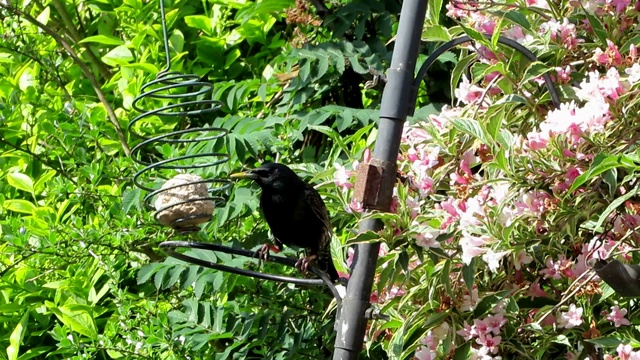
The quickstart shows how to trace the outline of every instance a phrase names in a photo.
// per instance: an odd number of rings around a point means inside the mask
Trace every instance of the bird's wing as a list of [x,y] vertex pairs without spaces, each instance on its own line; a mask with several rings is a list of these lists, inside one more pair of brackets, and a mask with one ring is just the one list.
[[305,198],[307,203],[312,210],[313,214],[322,222],[327,232],[327,236],[322,240],[327,241],[330,237],[332,229],[327,210],[323,200],[317,191],[309,185],[305,188]]

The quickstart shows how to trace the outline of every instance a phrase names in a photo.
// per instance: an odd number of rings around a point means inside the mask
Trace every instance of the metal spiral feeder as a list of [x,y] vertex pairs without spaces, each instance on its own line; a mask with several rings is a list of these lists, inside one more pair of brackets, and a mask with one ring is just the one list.
[[[178,235],[187,235],[201,230],[198,225],[211,220],[214,207],[225,205],[232,182],[228,179],[213,178],[188,181],[188,176],[184,176],[182,182],[157,189],[157,180],[163,179],[165,174],[158,174],[164,170],[186,172],[190,170],[211,168],[229,162],[230,154],[214,152],[204,152],[191,155],[183,155],[155,162],[148,160],[149,154],[158,147],[169,143],[173,148],[183,146],[185,150],[190,147],[193,153],[197,145],[220,139],[228,134],[227,129],[216,127],[194,128],[174,131],[151,137],[145,136],[138,131],[136,125],[154,116],[177,119],[213,113],[222,106],[219,101],[204,98],[212,93],[213,84],[201,81],[196,74],[183,74],[170,71],[171,62],[164,5],[160,0],[161,23],[166,57],[166,67],[156,75],[156,79],[142,86],[140,95],[133,100],[132,107],[141,114],[129,122],[128,131],[144,140],[132,149],[131,156],[135,162],[145,166],[133,176],[133,181],[136,186],[148,192],[144,199],[144,207],[154,212],[154,218],[159,222],[174,229]],[[159,245],[170,256],[194,264],[218,270],[261,279],[310,286],[327,285],[340,306],[341,297],[326,273],[311,265],[310,271],[319,278],[308,279],[271,274],[232,267],[193,257],[177,251],[177,249],[196,249],[220,252],[257,259],[256,252],[214,244],[186,241],[164,241]],[[183,200],[170,202],[167,206],[157,206],[158,198],[170,196],[181,189],[187,192],[198,186],[207,186],[206,194],[191,194]],[[184,205],[188,206],[191,211],[199,205],[206,205],[207,211],[186,213],[163,223],[163,216],[179,208]],[[295,267],[296,259],[279,256],[269,256],[268,260],[282,265]],[[150,103],[156,100],[175,100],[175,103],[149,110],[144,109],[145,102]],[[156,199],[156,205],[152,204],[152,199]]]

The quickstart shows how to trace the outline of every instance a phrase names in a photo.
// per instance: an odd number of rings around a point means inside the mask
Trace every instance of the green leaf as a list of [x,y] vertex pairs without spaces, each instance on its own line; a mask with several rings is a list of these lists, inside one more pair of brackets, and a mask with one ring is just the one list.
[[140,204],[142,192],[141,188],[133,187],[135,188],[128,189],[124,191],[123,196],[122,206],[123,214],[128,214],[130,209],[134,206],[138,209],[140,209]]
[[107,45],[122,45],[125,43],[121,39],[114,37],[103,35],[97,35],[93,36],[90,36],[83,39],[78,42],[83,43],[97,43]]
[[603,337],[592,339],[585,339],[585,341],[607,348],[614,348],[621,344],[622,340],[618,337],[612,336],[605,336],[607,337]]
[[19,360],[26,360],[34,358],[43,358],[40,356],[51,353],[53,348],[52,346],[41,346],[39,347],[35,347],[28,350],[21,355],[18,359]]
[[561,344],[571,347],[571,344],[567,336],[561,334],[556,336],[551,339],[552,342]]
[[600,215],[594,229],[599,229],[613,211],[623,204],[629,199],[635,196],[638,192],[638,187],[636,187],[624,195],[616,199],[610,203],[607,207]]
[[371,230],[367,230],[369,231],[362,232],[347,241],[348,244],[361,243],[374,242],[379,241],[381,240],[380,235],[376,232]]
[[13,200],[7,200],[3,203],[3,207],[8,210],[21,213],[28,214],[35,214],[37,209],[35,205],[29,201],[18,199]]
[[546,73],[552,70],[552,68],[538,61],[530,63],[527,68],[524,76],[522,82],[526,83],[541,76]]
[[471,358],[471,342],[468,341],[461,346],[458,347],[455,351],[453,359],[456,360],[467,360]]
[[71,330],[83,335],[93,340],[97,340],[98,333],[94,318],[87,309],[91,307],[80,305],[71,304],[69,305],[64,305],[60,307],[54,307],[50,309],[62,323],[69,327]]
[[201,30],[206,34],[210,36],[213,35],[213,26],[212,22],[213,20],[208,17],[204,15],[190,15],[184,17],[184,20],[187,25],[188,26],[196,29]]
[[54,170],[49,170],[38,178],[34,185],[34,191],[36,194],[40,194],[45,189],[45,185],[58,173]]
[[595,34],[601,42],[602,46],[607,47],[607,32],[604,27],[602,23],[597,17],[591,14],[583,8],[585,14]]
[[441,0],[433,0],[428,2],[427,22],[432,25],[436,25],[439,24],[440,15],[443,3],[443,1]]
[[589,170],[577,177],[571,187],[567,192],[567,196],[577,189],[577,188],[606,171],[615,168],[624,168],[631,172],[638,168],[631,158],[625,155],[614,155],[598,154],[595,158]]
[[425,26],[422,33],[422,41],[429,42],[433,41],[434,42],[446,42],[451,40],[451,37],[446,28],[438,25],[439,26]]
[[470,135],[483,142],[484,144],[489,145],[492,143],[485,131],[481,125],[478,121],[474,119],[461,118],[457,118],[452,120],[452,125],[458,130]]
[[7,174],[7,180],[9,185],[20,190],[31,193],[33,194],[34,190],[34,186],[33,181],[29,176],[18,172],[17,172]]
[[504,15],[505,18],[517,24],[526,30],[530,30],[531,26],[529,22],[526,17],[521,11],[512,10],[507,12]]
[[102,57],[102,61],[111,66],[125,65],[134,60],[132,53],[126,46],[122,45],[113,49],[106,54]]
[[475,274],[475,259],[472,259],[469,265],[464,264],[462,268],[462,270],[463,278],[468,290],[471,291],[473,287]]
[[27,309],[21,319],[12,332],[9,338],[9,347],[6,349],[8,360],[17,360],[19,354],[20,346],[22,343],[25,333],[27,329],[29,316],[29,312]]

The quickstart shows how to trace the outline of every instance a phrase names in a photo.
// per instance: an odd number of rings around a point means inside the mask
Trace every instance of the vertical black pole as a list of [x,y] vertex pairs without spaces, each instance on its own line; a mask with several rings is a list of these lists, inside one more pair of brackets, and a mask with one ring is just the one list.
[[[399,24],[391,65],[387,72],[387,81],[383,93],[380,112],[379,129],[373,153],[373,160],[396,165],[403,126],[413,101],[412,90],[416,63],[419,50],[421,35],[426,12],[427,0],[404,0],[402,7]],[[351,274],[336,327],[337,331],[333,360],[356,360],[362,349],[367,321],[364,314],[370,306],[370,298],[378,255],[379,243],[357,245]],[[359,225],[360,232],[382,229],[382,224],[375,220],[363,220]],[[389,205],[393,189],[386,187],[383,193],[378,193],[378,200]],[[382,182],[394,181],[396,175],[395,171],[387,171],[382,174],[393,179],[382,179]]]

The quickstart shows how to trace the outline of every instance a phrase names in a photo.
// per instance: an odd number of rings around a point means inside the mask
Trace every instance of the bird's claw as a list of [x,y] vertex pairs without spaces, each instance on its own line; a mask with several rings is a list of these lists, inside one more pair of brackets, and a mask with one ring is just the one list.
[[280,250],[279,248],[273,245],[269,244],[264,244],[261,248],[256,251],[254,256],[258,258],[260,260],[267,261],[271,250],[272,251],[277,254]]
[[317,259],[317,255],[311,255],[313,256],[304,257],[300,259],[296,262],[295,267],[300,271],[304,273],[308,273],[311,264]]

